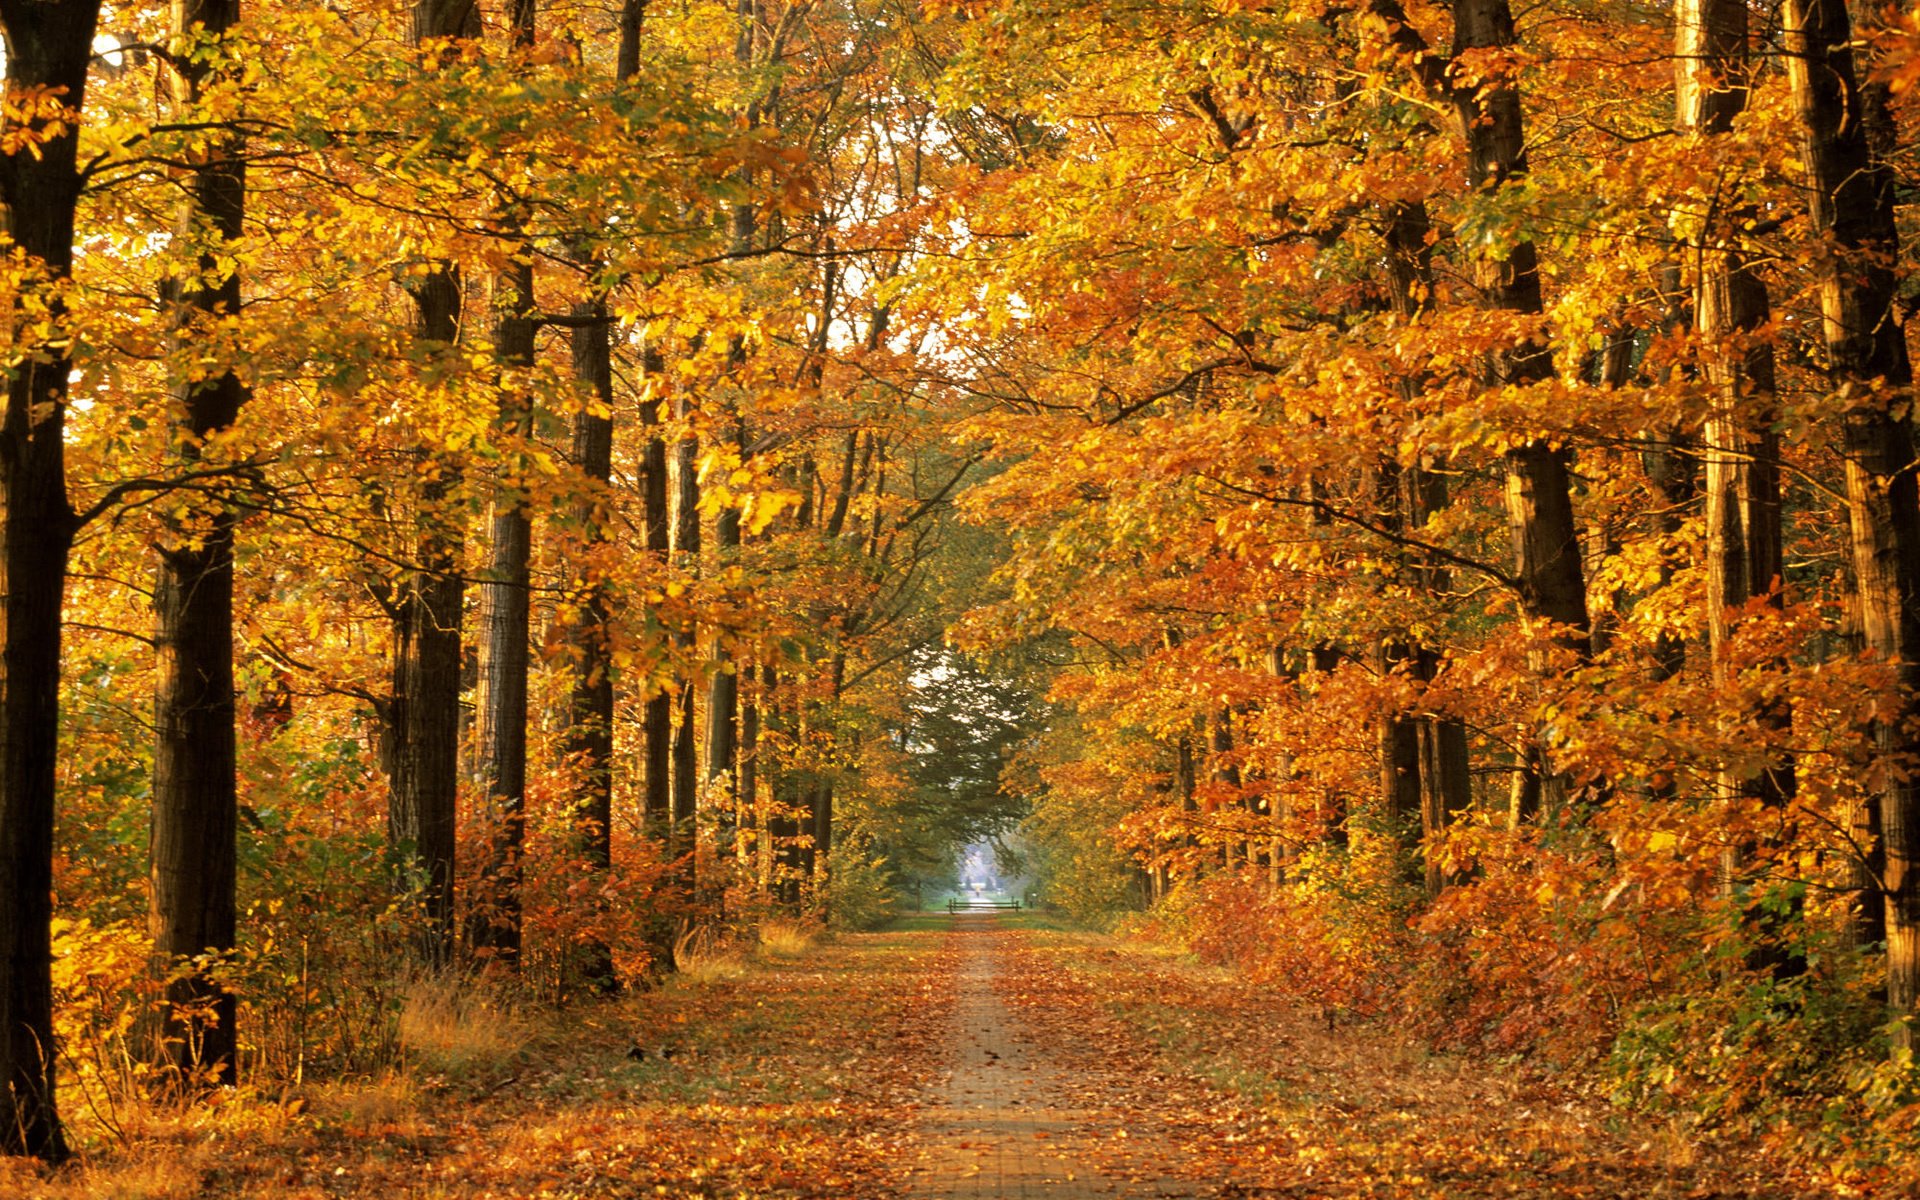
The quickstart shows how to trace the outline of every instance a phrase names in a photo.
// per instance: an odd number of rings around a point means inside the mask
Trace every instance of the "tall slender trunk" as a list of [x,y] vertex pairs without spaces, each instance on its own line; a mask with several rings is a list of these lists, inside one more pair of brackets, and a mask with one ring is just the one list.
[[[611,481],[613,419],[584,407],[574,416],[572,458],[593,489],[576,502],[570,517],[587,559],[579,582],[585,593],[579,617],[567,634],[576,672],[569,710],[568,747],[580,759],[582,791],[577,807],[581,851],[591,867],[602,874],[611,867],[612,776],[615,693],[610,643],[611,606],[598,559],[609,540],[604,494]],[[574,310],[586,322],[572,331],[571,346],[574,373],[608,415],[614,402],[609,312],[603,296]],[[578,948],[579,972],[605,992],[618,991],[619,983],[608,946],[596,936]]]
[[[788,768],[772,773],[769,789],[771,804],[765,824],[768,834],[767,880],[774,900],[788,908],[798,907],[801,894],[800,883],[810,868],[803,843],[802,812],[810,812],[810,799],[803,791],[804,774],[789,764]],[[789,746],[804,746],[806,733],[796,687],[785,686],[773,666],[762,666],[763,721],[768,730],[776,731]]]
[[[526,816],[528,693],[530,659],[531,519],[523,479],[506,477],[496,484],[488,574],[482,587],[481,644],[476,740],[481,781],[492,819],[493,834],[471,928],[472,944],[509,969],[518,969],[522,940],[522,879]],[[534,273],[531,248],[515,244],[514,260],[496,277],[494,341],[503,389],[498,424],[509,443],[532,436],[533,412],[530,375],[535,355]],[[534,41],[535,0],[514,0],[509,18],[514,50],[523,53]],[[503,214],[504,234],[515,237],[521,224],[517,214]],[[509,452],[510,469],[515,476],[525,471],[523,456]]]
[[[236,748],[233,649],[233,510],[217,499],[189,526],[172,528],[173,543],[161,546],[154,596],[157,657],[149,919],[155,975],[166,981],[159,1058],[179,1070],[230,1085],[236,1072],[236,999],[218,980],[220,962],[233,949],[236,933]],[[190,275],[174,282],[171,341],[176,352],[187,350],[211,323],[239,318],[240,280],[226,248],[243,234],[245,171],[238,138],[219,135],[187,177],[177,233],[187,243],[207,239]],[[173,395],[183,417],[175,432],[175,454],[184,469],[198,464],[204,439],[235,422],[249,391],[230,369],[213,378],[181,383]],[[173,8],[174,38],[223,38],[239,20],[239,0],[176,0]],[[172,88],[178,111],[190,115],[216,72],[202,55],[182,54],[173,59]]]
[[[709,684],[707,712],[707,744],[706,779],[715,784],[729,779],[728,787],[734,797],[739,796],[739,680],[731,653],[722,642],[720,632],[716,630],[712,659],[713,675]],[[722,568],[741,546],[741,526],[739,510],[730,507],[720,513],[715,524],[715,541]],[[724,814],[730,814],[733,807],[730,803],[722,806]]]
[[[1506,506],[1522,605],[1527,618],[1552,625],[1556,644],[1578,661],[1590,654],[1590,632],[1582,558],[1572,504],[1568,449],[1536,438],[1506,452]],[[1468,182],[1476,192],[1493,192],[1528,175],[1524,122],[1518,86],[1500,76],[1454,93],[1468,145]],[[1476,280],[1493,308],[1529,315],[1543,312],[1537,247],[1525,237],[1505,248],[1504,255],[1479,255],[1474,264]],[[1510,47],[1518,41],[1508,0],[1463,0],[1455,6],[1455,53]],[[1516,791],[1516,818],[1527,819],[1561,806],[1566,780],[1538,740],[1530,748]],[[1523,386],[1547,380],[1552,374],[1551,348],[1542,341],[1531,341],[1494,356],[1493,377],[1502,385]]]
[[[694,682],[691,674],[682,679],[677,698],[678,720],[673,743],[673,787],[671,803],[671,852],[676,856],[694,853],[695,846],[698,791],[699,787]],[[699,513],[698,440],[689,427],[675,447],[677,496],[673,552],[676,560],[690,574],[700,569],[701,533]],[[675,636],[684,653],[692,650],[697,635],[690,629]],[[677,414],[683,421],[690,419],[693,411],[682,397]],[[685,882],[693,883],[691,866]]]
[[[706,779],[712,784],[725,784],[732,795],[723,802],[716,796],[716,814],[722,826],[718,840],[724,848],[734,831],[725,827],[733,821],[739,795],[738,762],[738,679],[732,657],[721,631],[716,629],[712,648],[707,710],[707,740]],[[736,62],[745,69],[753,64],[759,28],[756,0],[737,0]],[[740,512],[730,505],[716,516],[715,539],[720,569],[724,570],[741,545]],[[756,229],[756,212],[752,203],[736,203],[730,215],[730,250],[743,256],[752,246]],[[741,383],[748,358],[744,341],[736,336],[729,347],[728,370],[736,383]],[[745,455],[748,439],[735,408],[736,444]],[[753,169],[744,165],[739,172],[740,183],[750,195],[753,184]],[[749,106],[747,121],[750,128],[758,124],[762,107],[757,102]]]
[[[1737,240],[1739,214],[1710,214],[1696,249],[1695,316],[1714,388],[1702,453],[1705,466],[1709,639],[1714,682],[1723,692],[1735,686],[1728,663],[1741,612],[1756,600],[1776,609],[1783,604],[1784,553],[1777,435],[1773,431],[1776,364],[1763,332],[1771,317],[1766,284],[1750,266]],[[1748,98],[1748,11],[1744,0],[1681,0],[1675,9],[1677,126],[1709,139],[1729,133]],[[1790,803],[1795,789],[1792,756],[1781,750],[1753,774],[1722,770],[1718,784],[1728,801],[1747,800],[1780,811]],[[1791,728],[1791,709],[1785,700],[1776,698],[1743,715],[1734,733],[1754,728],[1777,740]],[[1748,877],[1757,847],[1741,841],[1730,847],[1725,861],[1726,888],[1743,895],[1754,885]],[[1783,975],[1797,972],[1803,963],[1775,945],[1756,949],[1752,965]],[[1770,936],[1781,922],[1764,916],[1773,906],[1755,904],[1756,929]]]
[[[65,484],[64,423],[74,348],[65,340],[35,336],[21,325],[46,320],[58,327],[68,315],[57,286],[72,275],[74,215],[82,184],[76,168],[78,120],[99,12],[99,0],[0,0],[0,27],[7,49],[5,77],[9,103],[0,123],[9,135],[26,129],[33,151],[0,155],[0,219],[11,242],[53,282],[40,313],[15,307],[10,345],[38,344],[8,375],[5,419],[0,428],[0,675],[0,1151],[60,1160],[68,1152],[56,1108],[50,928],[63,591],[76,522]],[[67,110],[55,131],[35,103],[13,99],[50,87]]]
[[[835,832],[834,801],[835,775],[822,767],[816,774],[810,810],[813,858],[811,872],[817,883],[830,871]],[[829,671],[830,692],[825,703],[818,705],[814,726],[815,737],[824,744],[834,744],[839,734],[835,718],[845,683],[846,655],[843,649],[835,652]]]
[[[1422,877],[1427,898],[1435,898],[1451,878],[1437,849],[1448,825],[1471,805],[1470,759],[1465,724],[1457,717],[1429,713],[1414,719],[1413,756],[1419,831],[1424,848]],[[1388,207],[1385,232],[1393,306],[1398,317],[1411,324],[1422,320],[1433,306],[1431,219],[1423,201],[1401,201]],[[1417,530],[1450,505],[1446,474],[1435,464],[1425,463],[1397,471],[1396,507]],[[1418,586],[1429,595],[1442,595],[1452,588],[1451,570],[1442,565],[1422,561],[1413,570]],[[1434,682],[1442,665],[1441,654],[1426,646],[1414,646],[1411,652],[1411,673],[1424,685]],[[1395,730],[1390,746],[1383,746],[1383,761],[1395,762],[1395,781],[1404,769],[1404,735]],[[1402,809],[1407,801],[1400,797],[1391,806]],[[1409,390],[1420,386],[1420,380],[1411,380]]]
[[1872,152],[1854,56],[1851,19],[1844,0],[1786,0],[1782,12],[1789,78],[1802,123],[1814,231],[1828,242],[1816,257],[1829,368],[1844,414],[1842,443],[1855,570],[1866,647],[1896,671],[1897,705],[1873,726],[1880,749],[1894,760],[1879,793],[1888,1003],[1899,1022],[1894,1041],[1900,1052],[1912,1051],[1920,1005],[1920,783],[1911,774],[1920,757],[1920,488],[1916,487],[1914,440],[1908,415],[1913,379],[1903,328],[1894,311],[1898,246],[1892,175]]
[[[415,563],[399,580],[393,611],[392,699],[387,711],[389,755],[388,850],[395,897],[419,903],[419,921],[413,939],[416,960],[430,969],[446,968],[455,957],[454,896],[462,677],[461,627],[464,599],[458,519],[438,510],[453,497],[457,471],[450,460],[422,448],[416,452],[424,477],[413,514]],[[464,291],[456,266],[439,261],[408,287],[414,307],[413,338],[429,355],[449,353],[458,339]],[[469,0],[424,0],[412,9],[411,43],[478,35],[477,11]]]
[[[1655,527],[1660,537],[1672,543],[1685,527],[1686,514],[1698,498],[1700,470],[1691,430],[1676,426],[1646,439],[1641,452],[1642,464],[1648,483],[1663,505],[1654,515]],[[1663,301],[1662,331],[1671,337],[1694,326],[1693,290],[1685,285],[1677,255],[1660,265],[1659,288]],[[1651,651],[1651,677],[1655,683],[1677,678],[1684,669],[1687,651],[1685,639],[1663,627],[1656,635]],[[1658,569],[1658,587],[1670,586],[1675,573],[1671,548],[1663,547]],[[1657,793],[1672,795],[1672,779],[1653,785]]]
[[[586,561],[579,583],[585,593],[579,619],[568,632],[576,673],[569,711],[568,745],[581,761],[583,793],[577,808],[581,848],[588,863],[601,874],[611,869],[612,769],[614,750],[615,695],[610,637],[611,603],[598,560],[611,543],[604,494],[611,485],[614,399],[611,315],[604,291],[574,308],[578,324],[569,339],[573,371],[601,411],[583,405],[573,418],[572,459],[592,488],[575,503],[571,518]],[[638,71],[639,35],[646,0],[625,0],[619,22],[615,85],[629,81]],[[578,973],[606,993],[618,991],[621,985],[608,946],[596,934],[577,948]]]
[[[1379,772],[1380,819],[1385,831],[1410,866],[1413,835],[1421,809],[1419,720],[1407,711],[1393,711],[1376,718],[1377,765]],[[1406,525],[1405,475],[1394,455],[1384,454],[1377,458],[1374,469],[1376,516],[1382,527],[1399,533]],[[1373,668],[1382,679],[1408,672],[1416,662],[1416,653],[1403,639],[1384,638],[1374,652]]]
[[[760,834],[757,840],[755,869],[759,890],[766,895],[775,895],[776,869],[780,861],[780,839],[791,832],[784,827],[779,807],[779,789],[782,773],[756,766],[756,779],[764,779],[766,795],[762,807],[757,809]],[[782,731],[782,714],[779,704],[777,671],[773,666],[762,664],[761,669],[758,708],[761,730],[777,735]]]
[[[648,386],[641,405],[641,425],[649,431],[643,448],[640,475],[645,548],[655,563],[664,564],[670,552],[669,475],[667,445],[660,433],[663,423],[659,407],[667,401],[663,392],[651,388],[654,381],[666,382],[662,354],[650,344],[642,353],[643,374]],[[643,824],[648,836],[667,842],[672,822],[671,775],[674,693],[663,687],[645,700],[642,729],[644,771]]]
[[[1210,727],[1213,781],[1233,791],[1238,798],[1237,806],[1243,811],[1253,811],[1242,791],[1244,781],[1242,771],[1235,760],[1234,711],[1231,707],[1222,707],[1215,712]],[[1255,853],[1251,844],[1244,839],[1237,839],[1243,858],[1250,863],[1254,861]],[[1223,843],[1223,857],[1229,869],[1233,866],[1232,853],[1235,839],[1225,839]]]
[[760,819],[757,795],[760,716],[753,666],[749,663],[740,667],[740,702],[738,768],[736,795],[736,825],[738,832],[736,859],[743,871],[753,867],[764,833]]

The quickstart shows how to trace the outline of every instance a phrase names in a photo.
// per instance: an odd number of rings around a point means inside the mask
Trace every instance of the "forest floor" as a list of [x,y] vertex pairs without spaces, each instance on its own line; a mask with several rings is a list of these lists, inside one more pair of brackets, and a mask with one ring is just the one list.
[[523,1021],[514,1032],[467,1030],[478,1050],[453,1066],[444,1058],[375,1080],[311,1087],[299,1098],[143,1116],[125,1126],[125,1140],[52,1173],[0,1164],[0,1197],[171,1199],[361,1197],[399,1200],[561,1197],[861,1198],[1320,1197],[1839,1197],[1871,1194],[1818,1175],[1817,1164],[1769,1162],[1736,1142],[1704,1139],[1678,1125],[1639,1122],[1527,1069],[1424,1053],[1380,1032],[1327,1025],[1224,973],[1111,939],[1051,929],[1032,917],[915,917],[895,929],[712,963],[645,994]]

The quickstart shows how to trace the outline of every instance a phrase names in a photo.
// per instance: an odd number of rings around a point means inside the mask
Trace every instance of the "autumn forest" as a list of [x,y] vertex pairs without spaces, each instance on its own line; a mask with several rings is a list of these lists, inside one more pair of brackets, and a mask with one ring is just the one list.
[[[1141,0],[1096,6],[1043,0],[0,0],[5,419],[0,442],[0,1146],[0,1194],[321,1195],[399,1144],[365,1195],[901,1195],[893,1135],[923,1139],[921,1195],[973,1176],[925,1078],[982,1079],[1020,1053],[1027,1086],[1192,1124],[1144,1175],[1090,1141],[1061,1160],[1168,1195],[1654,1195],[1641,1121],[1690,1147],[1660,1170],[1680,1195],[1902,1195],[1920,1167],[1920,448],[1914,429],[1920,15],[1883,0]],[[1513,1151],[1512,1095],[1353,1152],[1356,1173],[1408,1156],[1399,1183],[1272,1182],[1373,1120],[1368,1104],[1430,1070],[1468,1072],[1428,1096],[1497,1095],[1491,1060],[1628,1149]],[[521,1131],[620,1098],[524,1155],[575,1175],[432,1185],[406,1174]],[[1250,1173],[1237,1192],[1166,1183],[1182,1144],[1218,1139]],[[251,1166],[180,1147],[240,1137],[289,1148]],[[1200,1081],[1135,1095],[1143,1055]],[[1281,1116],[1253,1075],[1321,1089]],[[982,1029],[991,1054],[941,1049],[947,1020]],[[1183,1178],[1232,1178],[1220,1148]]]

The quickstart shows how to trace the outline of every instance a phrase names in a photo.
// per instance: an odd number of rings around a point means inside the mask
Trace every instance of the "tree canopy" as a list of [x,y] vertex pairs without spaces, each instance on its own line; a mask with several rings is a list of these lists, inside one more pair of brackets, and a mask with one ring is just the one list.
[[359,1070],[392,1004],[370,981],[471,966],[556,1001],[667,971],[687,938],[798,912],[871,923],[942,886],[967,843],[1015,838],[1057,904],[1092,922],[1144,908],[1160,933],[1334,1012],[1394,1016],[1427,1037],[1606,1071],[1624,1100],[1910,1130],[1920,963],[1920,519],[1912,414],[1915,16],[1863,0],[1674,3],[1173,0],[624,0],[619,4],[0,0],[7,83],[0,141],[8,414],[0,431],[0,1076],[0,1148],[57,1160],[70,1150],[58,1099],[134,1062],[143,1085]]

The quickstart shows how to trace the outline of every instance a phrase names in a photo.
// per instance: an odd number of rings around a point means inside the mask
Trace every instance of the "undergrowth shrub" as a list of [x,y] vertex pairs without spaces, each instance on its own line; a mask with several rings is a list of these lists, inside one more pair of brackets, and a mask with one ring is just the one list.
[[827,903],[828,923],[836,928],[851,930],[875,930],[895,918],[900,910],[900,897],[895,878],[885,857],[874,854],[869,846],[842,843],[833,850],[828,874]]
[[1288,880],[1276,890],[1256,871],[1225,872],[1178,882],[1142,929],[1175,941],[1205,962],[1240,967],[1252,978],[1321,1009],[1371,1015],[1386,1011],[1395,1000],[1406,970],[1410,937],[1404,921],[1413,896],[1398,859],[1386,841],[1362,830],[1348,847],[1326,845],[1309,848],[1288,865]]
[[[1889,1060],[1888,1030],[1877,1025],[1880,949],[1851,947],[1842,936],[1838,900],[1798,907],[1800,891],[1749,892],[1736,904],[1716,882],[1718,847],[1662,841],[1631,859],[1603,836],[1574,823],[1522,831],[1517,836],[1494,819],[1464,822],[1449,833],[1445,851],[1463,876],[1430,903],[1390,841],[1359,825],[1349,845],[1321,842],[1286,863],[1286,881],[1274,888],[1261,870],[1217,871],[1178,882],[1135,932],[1181,946],[1203,961],[1236,967],[1275,992],[1318,1008],[1383,1018],[1439,1047],[1524,1056],[1584,1073],[1620,1104],[1761,1134],[1776,1149],[1842,1156],[1852,1164],[1894,1159],[1920,1128],[1920,1078],[1910,1061]],[[1766,945],[1783,945],[1807,965],[1801,974],[1775,980],[1757,955],[1753,895],[1763,895]]]

